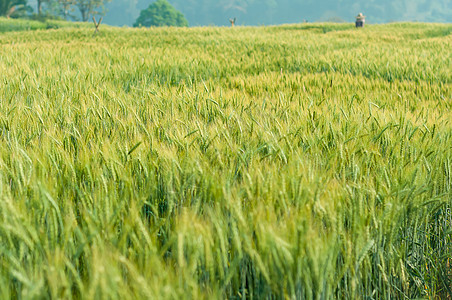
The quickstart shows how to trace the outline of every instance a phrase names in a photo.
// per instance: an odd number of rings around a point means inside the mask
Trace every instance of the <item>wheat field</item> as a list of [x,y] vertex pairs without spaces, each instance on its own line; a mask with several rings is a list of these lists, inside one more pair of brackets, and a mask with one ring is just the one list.
[[452,25],[407,23],[368,26],[359,31],[350,24],[322,24],[222,28],[221,27],[128,29],[103,26],[96,36],[89,27],[7,32],[0,34],[0,299],[257,299],[410,299],[414,298],[451,299],[452,287]]

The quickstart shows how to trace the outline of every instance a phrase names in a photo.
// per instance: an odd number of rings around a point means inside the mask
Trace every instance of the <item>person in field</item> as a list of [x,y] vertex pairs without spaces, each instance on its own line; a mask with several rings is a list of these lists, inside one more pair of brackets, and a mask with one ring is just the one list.
[[365,20],[365,16],[361,13],[360,12],[356,18],[355,26],[358,28],[359,27],[364,27]]

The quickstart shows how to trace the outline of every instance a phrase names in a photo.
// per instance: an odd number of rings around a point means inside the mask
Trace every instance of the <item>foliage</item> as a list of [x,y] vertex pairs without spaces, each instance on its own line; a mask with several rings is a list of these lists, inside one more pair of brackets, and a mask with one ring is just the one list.
[[304,299],[412,299],[416,298],[447,299],[450,285],[452,178],[452,84],[450,51],[452,25],[394,24],[355,30],[352,24],[329,23],[270,27],[122,29],[107,27],[93,38],[92,28],[6,33],[2,35],[0,69],[0,281],[0,298],[125,299],[210,299],[221,298]]
[[73,19],[74,20],[78,20],[77,16],[74,14],[76,6],[77,0],[50,0],[52,1],[48,1],[48,3],[46,11],[51,15],[59,17],[65,20]]
[[5,16],[9,17],[14,15],[14,14],[24,10],[26,6],[26,0],[0,0],[0,16]]
[[60,15],[63,15],[64,19],[66,19],[66,21],[69,17],[76,18],[71,14],[74,10],[74,5],[76,4],[76,0],[58,0],[58,2],[60,10]]
[[52,2],[52,0],[37,0],[37,13],[38,15],[42,15],[43,11],[43,4]]
[[158,0],[153,3],[146,9],[141,11],[140,15],[136,21],[133,27],[138,27],[143,26],[147,27],[154,26],[173,26],[184,27],[189,25],[183,14],[178,11],[165,0]]
[[[229,18],[237,17],[238,25],[255,25],[289,23],[301,23],[304,19],[310,22],[328,20],[341,19],[351,23],[360,11],[366,14],[368,23],[376,23],[398,21],[445,22],[452,20],[452,7],[449,0],[406,0],[392,1],[388,0],[372,1],[340,0],[342,1],[324,0],[313,1],[308,0],[185,0],[168,0],[173,6],[184,14],[190,25],[214,25],[227,26]],[[132,2],[136,3],[136,8],[140,10],[146,8],[149,4],[149,0],[135,0],[131,1],[115,0],[107,6],[109,10],[116,18],[107,18],[110,25],[133,25],[128,16],[120,17],[125,12],[132,15],[133,19],[138,18],[139,12],[130,8]]]
[[67,22],[58,20],[46,19],[41,20],[21,19],[8,19],[0,17],[0,32],[24,31],[35,30],[57,29],[62,28],[92,28],[92,24],[81,23],[79,22]]
[[82,20],[84,22],[88,21],[90,16],[93,16],[99,14],[104,14],[104,9],[105,3],[112,1],[110,0],[76,0],[76,5],[80,12]]

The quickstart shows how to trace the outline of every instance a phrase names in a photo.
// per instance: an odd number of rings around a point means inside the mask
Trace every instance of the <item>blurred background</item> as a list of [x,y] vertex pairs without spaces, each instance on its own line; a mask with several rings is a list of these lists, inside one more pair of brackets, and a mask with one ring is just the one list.
[[[264,25],[309,22],[354,22],[356,15],[360,12],[366,14],[366,23],[383,23],[401,21],[436,22],[452,22],[452,0],[315,0],[168,0],[176,9],[183,13],[190,26],[205,26],[209,25],[222,26],[229,26],[229,18],[237,18],[236,25]],[[112,0],[105,3],[104,10],[105,15],[103,21],[107,24],[119,26],[132,26],[139,15],[141,10],[146,8],[156,0]],[[71,20],[81,20],[79,11],[75,10],[71,14]],[[28,5],[36,10],[38,0],[29,0]],[[49,5],[43,4],[44,9],[50,9]]]

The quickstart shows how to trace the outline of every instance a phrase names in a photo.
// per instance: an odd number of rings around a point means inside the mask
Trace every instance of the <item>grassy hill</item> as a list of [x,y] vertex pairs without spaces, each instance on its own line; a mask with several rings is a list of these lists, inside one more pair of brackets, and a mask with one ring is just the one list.
[[370,26],[358,31],[350,24],[314,24],[267,27],[125,29],[104,27],[93,37],[93,27],[1,33],[0,44],[0,298],[132,299],[169,298],[283,298],[316,299],[445,298],[451,295],[452,113],[452,25],[406,23]]

